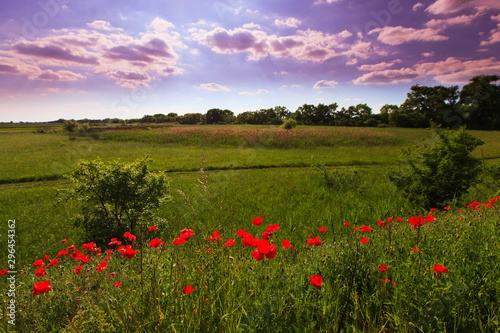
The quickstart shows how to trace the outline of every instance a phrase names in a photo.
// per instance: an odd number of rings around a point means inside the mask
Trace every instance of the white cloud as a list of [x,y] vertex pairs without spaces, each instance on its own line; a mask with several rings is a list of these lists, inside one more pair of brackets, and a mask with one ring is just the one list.
[[314,84],[313,88],[316,89],[333,88],[334,87],[339,83],[333,80],[329,81],[325,80],[321,80],[317,82],[316,81],[315,86]]
[[226,87],[216,83],[207,83],[205,84],[200,84],[200,88],[205,90],[214,91],[230,91],[230,89]]
[[390,45],[398,45],[409,42],[416,41],[441,41],[450,39],[447,36],[439,35],[439,31],[429,28],[422,29],[408,28],[400,26],[392,27],[394,26],[385,26],[387,27],[373,29],[367,34],[379,33],[377,39],[381,41],[382,43]]
[[301,23],[302,22],[298,19],[291,17],[288,18],[283,20],[281,19],[276,19],[273,24],[279,27],[290,27],[297,28]]
[[88,26],[93,29],[97,30],[112,31],[123,31],[123,29],[122,28],[118,28],[112,27],[110,23],[102,20],[96,20],[90,23],[87,23],[87,27]]
[[152,28],[155,32],[163,32],[171,28],[172,28],[176,27],[170,22],[160,18],[156,17],[148,26],[148,28]]

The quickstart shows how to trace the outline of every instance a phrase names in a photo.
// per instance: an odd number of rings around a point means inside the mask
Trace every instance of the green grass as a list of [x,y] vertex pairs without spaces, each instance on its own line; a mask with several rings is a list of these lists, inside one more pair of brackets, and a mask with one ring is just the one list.
[[[0,159],[0,217],[0,251],[7,253],[7,220],[16,219],[16,267],[25,273],[16,275],[17,330],[21,332],[96,331],[99,323],[103,333],[112,329],[122,332],[191,332],[271,332],[495,332],[499,330],[500,250],[500,219],[498,208],[473,211],[461,205],[477,200],[486,203],[496,190],[479,185],[448,211],[435,212],[436,220],[421,227],[418,245],[417,234],[406,221],[411,216],[428,214],[405,200],[384,178],[389,167],[397,166],[399,149],[431,135],[428,129],[372,129],[392,133],[400,142],[370,146],[343,144],[330,147],[304,147],[280,149],[260,146],[248,147],[216,144],[196,145],[96,140],[80,137],[73,141],[61,133],[33,134],[33,127],[0,130]],[[148,154],[154,159],[153,170],[169,170],[173,200],[158,211],[165,222],[153,233],[145,232],[141,275],[140,251],[132,260],[122,258],[114,246],[102,246],[114,250],[107,270],[97,274],[94,270],[103,259],[94,255],[77,276],[72,270],[80,263],[63,257],[57,267],[46,267],[47,276],[36,277],[33,262],[47,255],[54,259],[59,251],[74,243],[79,248],[88,241],[70,222],[80,207],[72,201],[57,204],[57,193],[71,185],[60,176],[73,171],[80,159],[135,160]],[[277,246],[277,257],[257,262],[250,253],[256,249],[243,246],[236,230],[243,229],[260,238],[268,224],[278,224],[280,228],[269,240]],[[500,158],[500,132],[472,132],[487,142],[474,154],[485,157],[487,166]],[[7,281],[0,279],[0,331],[13,328],[7,324]],[[208,192],[200,191],[198,170],[202,164],[203,152],[208,170]],[[172,242],[183,228],[194,229],[195,235],[185,244],[174,246]],[[51,280],[52,290],[42,295],[32,296],[34,282]],[[401,216],[405,221],[392,223],[390,245],[388,227],[380,227],[376,221]],[[149,239],[160,237],[166,244],[160,252],[149,248]],[[374,230],[364,234],[343,225],[347,220],[351,227],[369,225]],[[323,276],[323,285],[319,288],[312,286],[308,278],[316,274]],[[437,277],[433,270],[435,263],[448,267],[448,273]],[[320,237],[322,244],[318,247],[306,245],[310,234]],[[222,242],[207,241],[214,231],[220,231]],[[281,249],[284,238],[289,239],[295,250]],[[252,224],[252,218],[264,217],[264,223],[259,227]],[[0,270],[6,268],[7,256],[0,255]],[[229,239],[236,239],[235,246],[230,248],[223,244]],[[191,294],[182,293],[187,284],[195,288]],[[311,164],[331,166],[322,171]],[[389,267],[385,273],[379,270],[380,263]],[[359,243],[361,237],[370,238],[367,244]],[[317,232],[319,227],[326,227],[326,233]],[[116,280],[123,285],[114,289]],[[122,235],[115,235],[127,244]],[[420,252],[411,251],[417,245]]]

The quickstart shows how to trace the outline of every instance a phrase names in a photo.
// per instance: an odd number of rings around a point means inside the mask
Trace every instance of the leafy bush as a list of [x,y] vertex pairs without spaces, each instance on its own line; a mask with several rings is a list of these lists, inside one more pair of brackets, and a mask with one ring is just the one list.
[[297,127],[297,122],[293,119],[288,119],[279,127],[289,130]]
[[433,142],[416,145],[402,151],[402,161],[398,172],[389,174],[390,180],[395,184],[397,188],[405,193],[411,201],[428,208],[435,206],[444,206],[447,201],[465,193],[478,177],[481,169],[481,164],[480,160],[471,156],[471,152],[478,146],[484,144],[481,140],[476,138],[466,131],[464,126],[455,131],[449,130],[445,131],[439,128],[434,128],[435,135]]
[[152,218],[155,210],[167,199],[168,183],[164,173],[154,173],[149,170],[147,162],[151,160],[147,157],[132,163],[124,163],[117,161],[106,164],[99,159],[92,161],[85,161],[80,163],[75,171],[67,177],[75,185],[68,193],[67,198],[78,200],[82,203],[81,214],[75,218],[75,225],[83,228],[88,237],[95,241],[108,242],[110,238],[128,231],[134,232],[140,221]]

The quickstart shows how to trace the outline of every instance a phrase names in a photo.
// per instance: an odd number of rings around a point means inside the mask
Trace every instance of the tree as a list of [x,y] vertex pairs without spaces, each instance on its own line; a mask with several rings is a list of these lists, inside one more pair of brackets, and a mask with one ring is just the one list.
[[500,80],[500,76],[496,75],[483,75],[474,77],[470,81],[470,83],[464,86],[460,93],[460,102],[462,109],[465,113],[466,117],[466,123],[469,128],[476,129],[500,130],[500,86],[493,84],[492,83]]
[[211,109],[207,111],[206,116],[205,114],[207,124],[225,124],[229,121],[227,120],[232,120],[231,116],[235,116],[233,112],[229,110],[223,110],[215,108],[216,109]]
[[105,163],[98,159],[94,161],[83,161],[79,163],[75,171],[66,177],[73,183],[73,188],[67,191],[66,199],[73,199],[81,202],[81,213],[74,219],[75,224],[83,229],[90,241],[109,242],[110,239],[127,231],[134,233],[142,221],[149,221],[154,215],[154,210],[168,199],[168,180],[163,172],[151,172],[147,164],[152,160],[147,157],[132,163],[124,163],[117,161],[110,163]]
[[444,206],[448,200],[455,198],[467,191],[477,178],[481,169],[481,161],[470,154],[478,146],[484,143],[466,131],[464,126],[458,130],[444,130],[440,128],[434,128],[435,137],[432,143],[423,143],[403,150],[399,172],[389,174],[389,178],[397,188],[407,195],[410,200],[426,208]]

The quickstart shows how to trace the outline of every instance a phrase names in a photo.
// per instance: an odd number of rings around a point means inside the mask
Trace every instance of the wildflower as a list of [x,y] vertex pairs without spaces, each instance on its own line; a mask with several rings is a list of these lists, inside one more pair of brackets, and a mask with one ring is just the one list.
[[415,247],[411,249],[413,252],[419,252],[419,251],[418,247]]
[[255,260],[260,261],[264,259],[264,255],[260,252],[257,250],[253,251],[251,253]]
[[156,231],[157,229],[157,227],[153,226],[151,227],[147,230],[151,232],[152,231]]
[[101,262],[99,265],[97,270],[95,271],[100,272],[101,272],[101,271],[106,269],[108,264],[107,262]]
[[184,244],[183,243],[187,240],[180,238],[176,238],[175,240],[174,238],[173,244],[178,245]]
[[212,252],[210,248],[209,248],[205,251],[208,253],[212,254]]
[[449,210],[451,208],[447,206],[442,209],[446,210]]
[[368,238],[361,238],[360,241],[361,243],[366,244],[368,242]]
[[385,227],[387,225],[386,221],[377,221],[377,222],[381,227]]
[[0,276],[4,275],[8,273],[8,269],[4,269],[6,270],[1,270],[0,272]]
[[33,295],[37,295],[42,294],[47,292],[54,287],[50,286],[50,281],[44,281],[42,282],[36,283],[33,288]]
[[186,294],[190,294],[195,288],[192,287],[192,285],[188,285],[184,288],[183,293]]
[[116,276],[117,273],[115,272],[113,272],[107,275],[110,277],[112,277]]
[[431,208],[430,211],[435,212],[437,211],[436,208]]
[[55,260],[51,260],[47,265],[48,267],[57,266],[58,266],[59,260],[60,259],[53,259]]
[[272,259],[275,258],[277,253],[275,244],[272,244],[270,247],[269,253],[265,254],[268,259]]
[[385,272],[387,269],[388,268],[384,265],[382,263],[379,267],[379,269],[381,272]]
[[362,232],[366,232],[374,230],[368,226],[364,225],[366,226],[364,226],[359,230]]
[[116,281],[113,286],[115,288],[120,287],[122,284],[118,281]]
[[272,233],[278,231],[280,228],[281,227],[277,224],[272,224],[267,227],[267,231]]
[[314,275],[310,277],[310,281],[313,286],[317,287],[321,287],[322,285],[322,281],[323,281],[321,276],[319,275]]
[[283,240],[283,245],[282,249],[289,248],[292,250],[293,250],[293,246],[291,246],[290,241],[286,239]]
[[244,237],[246,233],[245,230],[241,229],[240,228],[237,232],[237,235],[240,237]]
[[135,255],[137,251],[133,249],[130,245],[127,245],[126,249],[122,252],[123,257],[125,258],[132,259]]
[[425,220],[422,217],[418,216],[413,216],[413,217],[408,219],[409,224],[416,228],[417,227],[421,225],[424,225]]
[[398,220],[396,221],[403,222],[403,219],[399,217],[395,219]]
[[253,219],[252,218],[252,223],[257,226],[261,226],[259,225],[263,222],[263,218],[262,217],[258,217]]
[[81,266],[77,266],[74,270],[75,274],[80,274],[81,273],[81,269],[82,267]]
[[153,247],[158,248],[161,244],[161,239],[157,238],[150,240],[150,244],[149,242],[151,248]]
[[33,267],[41,267],[45,265],[45,264],[42,259],[40,259],[36,260],[33,264]]
[[97,245],[93,242],[89,242],[91,243],[83,244],[82,246],[85,250],[90,252],[95,250],[94,249],[94,247]]
[[432,221],[436,218],[432,215],[426,215],[426,217],[425,221],[428,222],[434,222]]
[[350,227],[349,221],[348,223],[347,221],[343,224],[347,227]]
[[190,237],[194,235],[194,231],[190,229],[186,229],[185,227],[180,233],[180,238],[181,238],[187,241]]
[[322,233],[326,232],[326,227],[322,227],[318,228],[318,231]]
[[42,277],[46,275],[45,270],[45,268],[44,267],[40,267],[40,268],[36,270],[36,274],[34,274],[38,277]]
[[233,247],[235,243],[235,240],[231,239],[229,240],[224,244],[228,247]]
[[44,258],[46,261],[50,259],[49,255],[45,255]]
[[69,252],[67,251],[61,250],[63,251],[59,251],[58,255],[57,256],[59,257],[64,256]]
[[76,247],[75,245],[71,245],[71,246],[66,248],[66,251],[74,250]]
[[110,249],[111,250],[107,250],[106,253],[107,254],[109,255],[110,254],[114,251]]
[[119,245],[123,242],[120,241],[117,241],[117,238],[112,238],[110,243],[107,245]]
[[436,264],[434,268],[434,270],[437,274],[442,273],[448,273],[448,272],[447,268],[438,264]]
[[218,231],[214,231],[216,232],[213,232],[212,236],[209,236],[208,239],[210,241],[214,241],[219,242],[223,240],[220,237],[220,232]]
[[68,242],[67,239],[64,239],[60,241],[63,243],[67,243]]
[[262,254],[265,254],[269,253],[270,249],[270,245],[268,240],[262,239],[264,240],[259,240],[257,246],[258,251]]
[[386,278],[382,278],[382,282],[383,281],[387,283],[391,282],[390,281],[390,280]]

